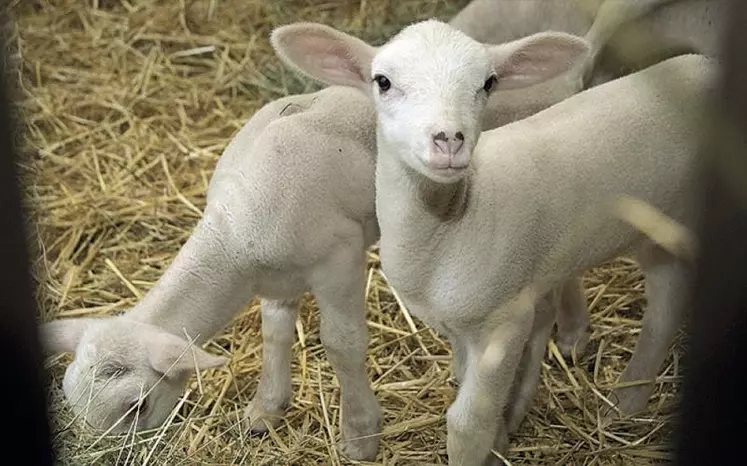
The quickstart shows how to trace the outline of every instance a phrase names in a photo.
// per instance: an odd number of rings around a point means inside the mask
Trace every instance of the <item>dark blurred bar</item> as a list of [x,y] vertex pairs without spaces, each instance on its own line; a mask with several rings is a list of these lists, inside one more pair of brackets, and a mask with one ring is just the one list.
[[[42,355],[37,333],[36,314],[25,231],[25,221],[21,203],[21,194],[16,163],[17,157],[14,145],[14,120],[10,106],[11,99],[6,75],[0,71],[0,211],[2,211],[3,225],[0,231],[0,282],[4,284],[5,291],[0,302],[0,356],[4,362],[0,364],[4,375],[0,387],[0,398],[4,406],[2,420],[5,426],[2,441],[6,457],[12,464],[49,465],[55,464],[50,438],[50,429],[47,417],[47,395],[44,387]],[[3,15],[0,19],[6,24],[6,2],[0,2]],[[7,49],[0,50],[0,63],[6,63]]]
[[[724,34],[725,59],[720,90],[714,97],[715,109],[723,113],[724,120],[713,119],[714,125],[704,141],[702,157],[704,161],[701,222],[699,231],[700,253],[697,263],[697,271],[692,290],[692,314],[687,331],[690,335],[682,391],[682,402],[676,440],[676,466],[747,464],[743,443],[747,438],[747,319],[747,134],[747,1],[731,0],[730,28]],[[734,139],[726,136],[724,122],[732,126]],[[728,166],[723,163],[729,158]]]

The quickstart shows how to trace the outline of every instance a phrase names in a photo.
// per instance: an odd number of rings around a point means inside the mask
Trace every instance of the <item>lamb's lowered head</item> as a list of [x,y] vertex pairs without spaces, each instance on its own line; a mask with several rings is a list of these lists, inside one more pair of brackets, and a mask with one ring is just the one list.
[[478,42],[451,26],[438,20],[428,20],[408,26],[382,46],[376,47],[325,25],[314,23],[297,23],[279,27],[272,32],[271,42],[279,57],[287,64],[309,76],[325,83],[355,87],[368,94],[374,101],[378,115],[379,144],[383,150],[398,152],[409,167],[436,182],[449,183],[459,180],[464,174],[481,131],[481,119],[490,94],[497,89],[512,89],[530,86],[560,75],[577,65],[589,52],[589,43],[580,37],[562,32],[542,32],[499,45],[488,45]]
[[122,316],[116,317],[63,319],[42,324],[40,328],[41,340],[45,351],[53,353],[66,352],[76,353],[73,362],[67,367],[63,382],[64,395],[77,418],[95,428],[112,433],[147,430],[161,425],[167,418],[183,393],[186,382],[193,372],[223,365],[227,359],[207,352],[186,339],[169,333],[158,327]]

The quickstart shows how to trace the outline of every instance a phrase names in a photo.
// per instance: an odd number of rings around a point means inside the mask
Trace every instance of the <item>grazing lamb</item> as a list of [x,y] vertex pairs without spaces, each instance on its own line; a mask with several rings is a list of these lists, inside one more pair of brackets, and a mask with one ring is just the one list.
[[[365,355],[368,340],[364,303],[366,250],[379,236],[374,204],[375,122],[374,109],[363,95],[344,87],[330,87],[314,93],[281,98],[262,107],[230,142],[218,162],[208,188],[204,214],[168,269],[146,296],[128,312],[115,317],[56,320],[42,326],[42,340],[50,351],[75,351],[75,359],[67,369],[63,384],[64,392],[73,409],[95,427],[122,433],[134,422],[139,430],[160,426],[175,405],[191,372],[218,366],[226,360],[198,348],[223,327],[255,295],[262,296],[263,369],[257,391],[247,411],[253,430],[267,429],[263,421],[278,422],[291,398],[291,352],[300,297],[311,289],[320,307],[321,339],[341,389],[343,452],[353,458],[373,458],[377,454],[381,411],[366,374]],[[196,342],[189,355],[190,339]]]
[[[276,28],[271,40],[280,57],[290,65],[323,82],[353,87],[372,98],[377,110],[376,207],[381,232],[380,253],[383,270],[412,313],[466,350],[466,370],[456,399],[447,412],[449,464],[476,465],[492,462],[491,445],[504,452],[508,443],[506,409],[523,350],[537,326],[551,323],[537,298],[526,301],[525,296],[545,296],[565,280],[623,254],[634,252],[644,271],[649,306],[637,352],[625,373],[634,378],[652,378],[662,363],[681,318],[687,264],[664,250],[614,214],[614,205],[620,195],[637,197],[687,227],[695,215],[687,195],[692,185],[703,106],[713,73],[713,64],[703,55],[686,55],[667,60],[636,73],[586,90],[530,117],[481,134],[480,118],[493,87],[519,88],[553,77],[573,66],[573,60],[590,46],[578,36],[545,32],[497,46],[487,46],[442,22],[432,20],[410,25],[380,48],[321,24],[301,23]],[[623,410],[646,404],[651,386],[624,393]],[[497,336],[502,350],[490,364],[477,364],[493,336]]]
[[[367,331],[364,319],[364,250],[379,238],[374,203],[375,119],[374,108],[366,97],[345,87],[332,87],[315,93],[286,97],[268,104],[255,114],[224,151],[210,183],[205,211],[190,237],[159,281],[131,311],[115,317],[66,319],[42,325],[42,336],[48,351],[76,353],[66,372],[62,388],[73,409],[95,427],[121,433],[132,424],[139,430],[157,427],[168,417],[192,372],[219,366],[226,361],[199,348],[237,313],[254,294],[262,296],[263,368],[256,394],[245,414],[251,431],[266,431],[266,424],[278,425],[291,397],[291,348],[300,295],[310,289],[320,304],[322,340],[340,382],[343,408],[342,431],[344,453],[355,459],[374,458],[378,446],[379,408],[367,380],[364,365]],[[567,356],[576,342],[582,348],[588,319],[585,300],[578,278],[570,278],[555,293],[562,298],[558,318],[558,345]],[[524,89],[524,108],[515,101],[507,108],[497,92],[488,105],[499,109],[485,128],[492,128],[542,109],[578,91],[578,80],[572,80],[552,98]],[[459,379],[463,369],[464,350],[455,346],[455,372]]]

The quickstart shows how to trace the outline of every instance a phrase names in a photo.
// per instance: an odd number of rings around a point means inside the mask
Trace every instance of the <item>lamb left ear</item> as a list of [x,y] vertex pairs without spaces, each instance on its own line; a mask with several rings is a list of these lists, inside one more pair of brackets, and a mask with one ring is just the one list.
[[326,84],[349,86],[368,92],[370,88],[370,77],[371,63],[378,49],[361,40],[323,24],[307,22],[301,22],[278,27],[271,33],[270,42],[279,58],[286,64],[305,75]]
[[228,362],[227,358],[213,355],[184,339],[165,331],[152,329],[148,331],[144,338],[145,347],[149,363],[156,372],[163,374],[167,373],[178,375],[188,371],[200,371],[220,366]]
[[580,64],[582,59],[586,59],[590,52],[590,44],[583,38],[572,34],[557,32],[540,32],[517,40],[489,47],[493,60],[493,65],[498,77],[499,89],[513,89],[526,87],[544,82],[561,74]]
[[84,318],[61,319],[41,324],[38,328],[40,342],[45,353],[75,352],[79,342],[86,329],[101,319],[84,317]]

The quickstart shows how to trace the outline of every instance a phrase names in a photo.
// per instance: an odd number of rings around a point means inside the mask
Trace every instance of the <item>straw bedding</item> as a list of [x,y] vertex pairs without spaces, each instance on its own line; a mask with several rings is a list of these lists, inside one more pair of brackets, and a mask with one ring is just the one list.
[[[41,318],[106,315],[128,310],[155,283],[197,223],[212,169],[229,139],[261,105],[280,96],[318,88],[279,65],[266,40],[273,25],[301,19],[326,22],[378,42],[408,21],[434,16],[448,18],[467,1],[387,0],[368,1],[232,0],[23,0],[10,7],[15,21],[6,35],[15,51],[9,66],[14,73],[22,126],[22,167],[35,260],[34,269]],[[231,364],[193,376],[177,416],[159,429],[136,436],[101,437],[74,424],[61,394],[61,379],[70,354],[47,359],[54,440],[61,464],[230,464],[275,465],[350,464],[332,447],[339,434],[339,388],[319,342],[317,306],[310,295],[302,305],[300,338],[294,347],[294,401],[282,427],[262,437],[247,436],[237,423],[256,386],[261,362],[260,314],[256,301],[248,305],[213,341],[233,352]],[[640,328],[641,307],[645,304],[639,268],[630,261],[620,260],[588,273],[585,277],[594,331],[588,354],[577,363],[563,362],[552,343],[542,368],[541,384],[532,410],[513,441],[507,460],[512,464],[652,464],[667,458],[678,376],[678,345],[664,366],[648,411],[630,421],[619,421],[602,430],[597,416],[632,350]],[[450,380],[449,343],[416,320],[408,321],[378,271],[376,250],[369,255],[368,311],[370,335],[369,373],[384,411],[384,428],[378,464],[446,464],[444,412],[455,395]]]

